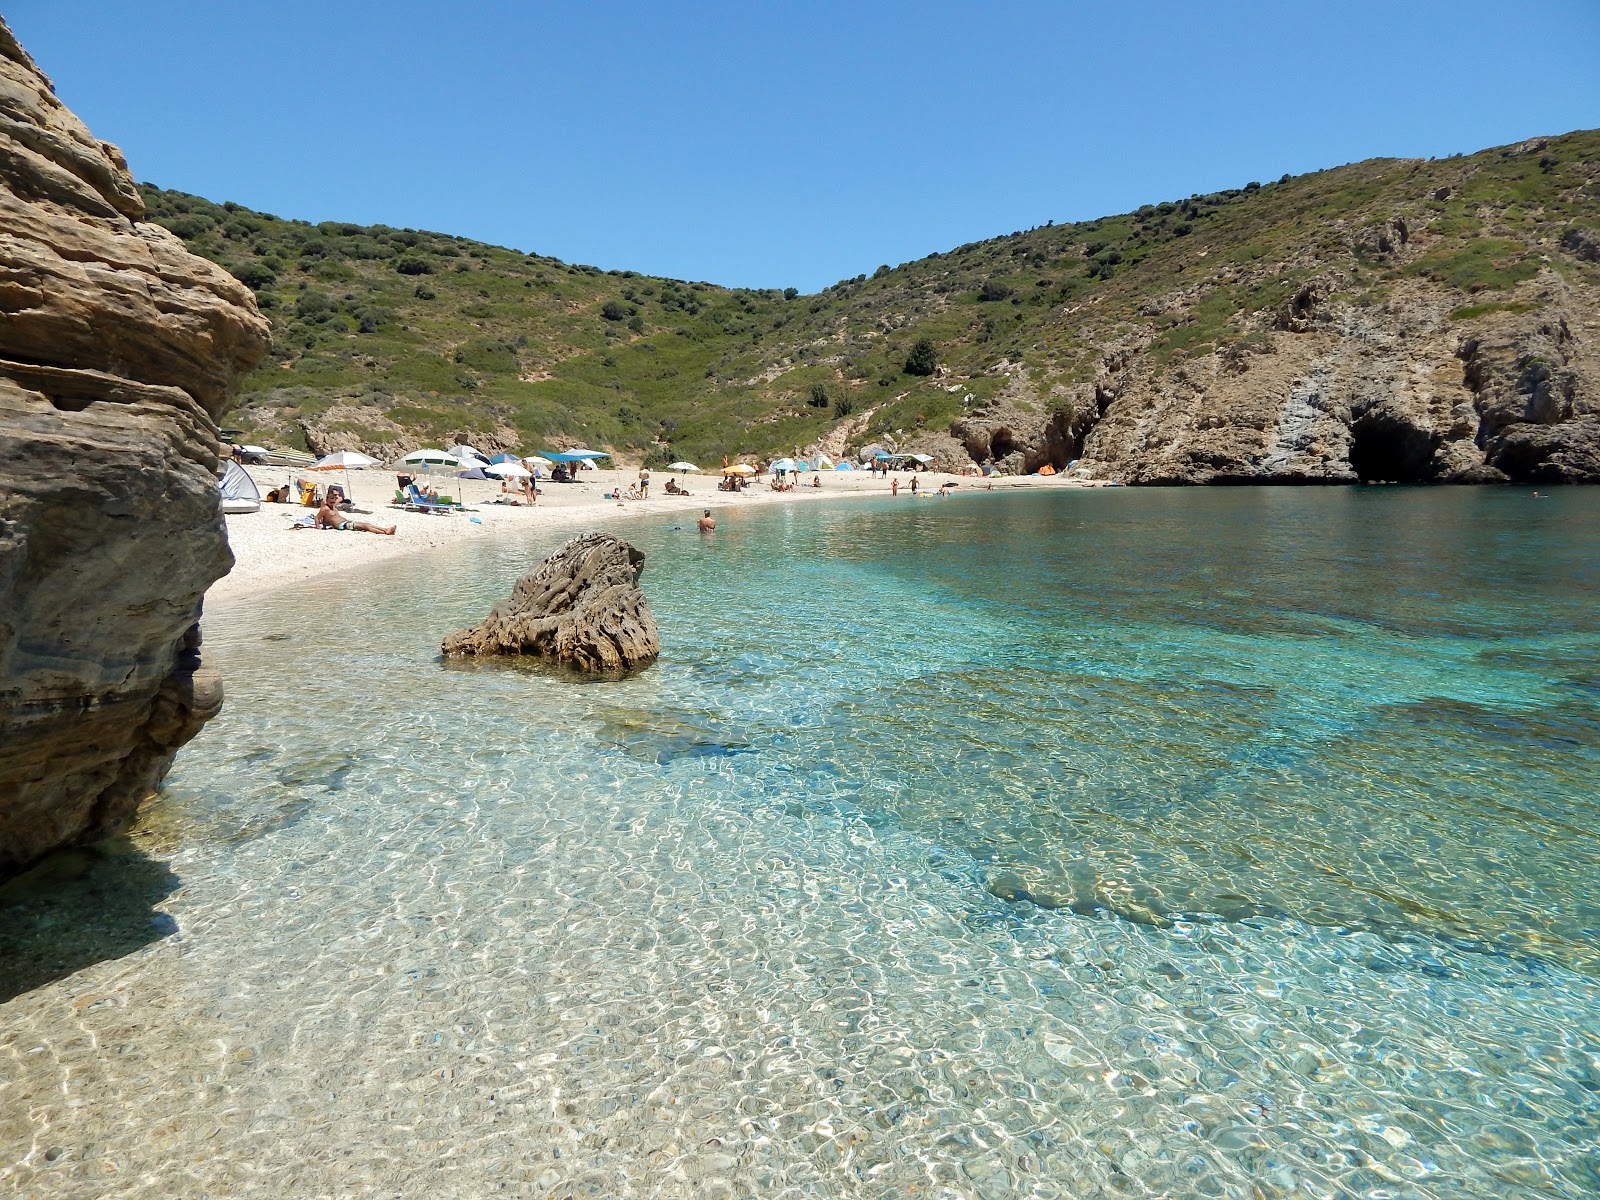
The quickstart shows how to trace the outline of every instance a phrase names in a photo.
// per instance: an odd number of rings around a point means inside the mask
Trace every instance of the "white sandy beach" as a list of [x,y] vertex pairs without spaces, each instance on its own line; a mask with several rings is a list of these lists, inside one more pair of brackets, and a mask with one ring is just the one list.
[[[464,499],[470,511],[445,514],[411,513],[389,506],[395,492],[396,473],[386,470],[353,471],[347,475],[351,499],[369,514],[352,514],[352,519],[397,529],[395,536],[352,531],[296,529],[293,523],[312,511],[297,504],[263,504],[259,512],[227,516],[228,536],[236,561],[232,571],[209,590],[206,601],[211,608],[269,591],[470,538],[492,537],[537,528],[595,529],[618,517],[665,513],[693,521],[708,507],[716,515],[751,506],[776,503],[805,503],[851,496],[889,495],[891,479],[899,479],[901,498],[911,504],[909,471],[884,477],[862,472],[821,472],[822,487],[801,486],[786,492],[774,491],[764,476],[737,494],[717,490],[720,474],[678,474],[653,470],[650,500],[617,501],[604,495],[637,481],[637,469],[585,471],[580,483],[541,483],[539,500],[533,507],[502,505],[499,482],[436,477],[439,491]],[[1082,487],[1061,477],[1003,477],[990,480],[923,471],[918,477],[921,488],[959,479],[954,497],[966,490]],[[291,478],[345,484],[345,473],[251,466],[248,470],[263,494]],[[689,497],[664,494],[667,480],[674,478],[691,492]]]

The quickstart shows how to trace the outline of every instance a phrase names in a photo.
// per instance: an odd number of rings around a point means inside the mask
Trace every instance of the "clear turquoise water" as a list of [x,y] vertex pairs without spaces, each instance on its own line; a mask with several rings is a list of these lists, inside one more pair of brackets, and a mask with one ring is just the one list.
[[0,1007],[31,1130],[15,1177],[31,1187],[215,1188],[321,1194],[640,1196],[1590,1196],[1600,1193],[1600,614],[1600,496],[1591,491],[1251,489],[1004,494],[728,512],[713,538],[648,519],[624,532],[650,555],[644,580],[662,627],[663,661],[625,682],[587,683],[545,670],[439,664],[438,638],[480,615],[559,540],[488,543],[221,612],[208,621],[208,647],[231,681],[228,709],[185,753],[141,837],[184,883],[162,906],[178,934]]

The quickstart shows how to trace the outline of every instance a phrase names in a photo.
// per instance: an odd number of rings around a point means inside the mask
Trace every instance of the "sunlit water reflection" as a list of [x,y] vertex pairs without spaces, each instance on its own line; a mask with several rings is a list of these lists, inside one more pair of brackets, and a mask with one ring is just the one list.
[[558,540],[488,543],[238,606],[208,621],[208,647],[230,679],[228,709],[185,754],[139,837],[184,883],[161,907],[178,931],[129,956],[90,966],[0,1007],[0,1147],[23,1194],[138,1195],[211,1193],[622,1196],[1590,1196],[1600,1191],[1599,951],[1600,624],[1594,611],[1600,498],[1589,492],[1368,490],[1005,494],[728,514],[710,539],[658,519],[633,526],[666,648],[659,665],[622,682],[591,684],[543,669],[438,664],[438,638],[477,617]]

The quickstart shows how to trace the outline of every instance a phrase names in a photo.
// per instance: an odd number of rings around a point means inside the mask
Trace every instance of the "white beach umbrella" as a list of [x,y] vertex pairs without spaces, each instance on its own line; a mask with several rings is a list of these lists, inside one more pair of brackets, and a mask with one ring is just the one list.
[[795,461],[790,458],[781,458],[770,463],[768,469],[774,472],[787,472],[795,470]]
[[432,465],[458,467],[462,462],[456,455],[448,451],[429,448],[419,448],[395,460],[395,466],[424,467]]
[[426,471],[431,477],[437,467],[454,468],[464,466],[463,461],[456,455],[447,451],[430,448],[421,448],[399,458],[393,465],[420,469]]
[[336,451],[325,456],[306,469],[314,471],[340,470],[344,472],[345,496],[347,500],[352,499],[349,470],[360,470],[377,464],[378,460],[355,451]]
[[539,467],[552,468],[555,464],[551,459],[538,455],[525,457],[522,461],[525,463],[531,463]]
[[532,476],[532,472],[519,464],[511,462],[492,464],[483,468],[485,474],[503,479],[514,478],[528,478]]
[[681,461],[669,464],[668,469],[673,470],[692,472],[700,471],[701,468],[694,464],[686,461]]
[[376,465],[379,460],[355,451],[337,451],[324,456],[307,469],[314,470],[357,470]]

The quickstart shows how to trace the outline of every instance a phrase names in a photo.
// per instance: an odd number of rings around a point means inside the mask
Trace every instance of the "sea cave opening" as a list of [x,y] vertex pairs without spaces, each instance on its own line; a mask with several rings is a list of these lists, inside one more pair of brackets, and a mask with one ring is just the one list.
[[1350,465],[1363,483],[1425,483],[1431,476],[1430,464],[1434,453],[1436,439],[1432,434],[1386,414],[1369,413],[1355,422],[1351,427],[1352,439],[1349,454]]

